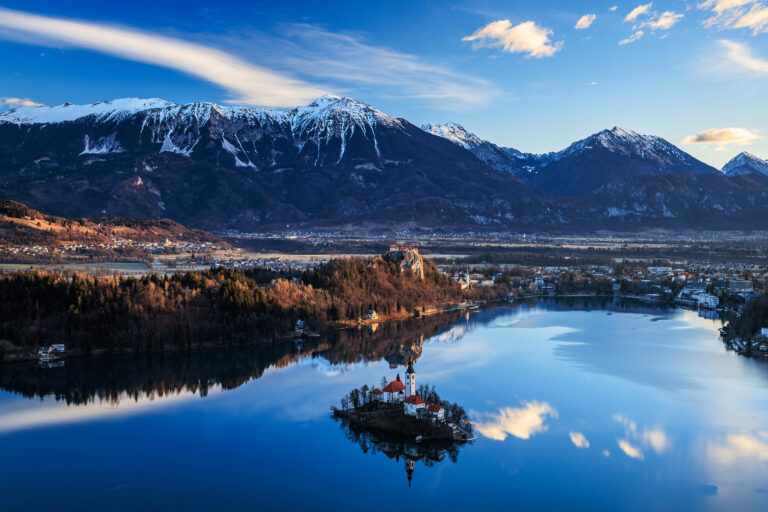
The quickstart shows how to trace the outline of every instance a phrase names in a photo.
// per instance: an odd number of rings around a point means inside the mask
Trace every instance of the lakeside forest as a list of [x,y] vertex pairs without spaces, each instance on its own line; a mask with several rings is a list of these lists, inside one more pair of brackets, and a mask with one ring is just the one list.
[[336,259],[306,272],[278,273],[262,269],[240,270],[213,268],[207,271],[145,276],[140,278],[113,276],[100,278],[82,273],[69,274],[41,271],[31,271],[0,276],[0,338],[26,349],[53,343],[66,343],[69,350],[154,351],[203,345],[221,345],[271,341],[290,333],[297,319],[305,320],[309,329],[320,330],[332,323],[352,322],[365,317],[367,310],[376,310],[382,317],[409,316],[417,309],[470,300],[488,300],[503,296],[510,290],[506,286],[475,288],[465,291],[428,261],[424,260],[424,279],[420,279],[410,270],[401,271],[399,263],[385,256],[367,259]]
[[[65,343],[69,351],[145,352],[250,343],[265,343],[290,336],[297,319],[305,320],[307,330],[319,332],[331,325],[355,325],[370,310],[376,311],[382,320],[412,316],[417,312],[467,301],[503,299],[509,296],[530,296],[533,291],[524,284],[532,280],[533,270],[522,267],[484,269],[494,280],[493,286],[476,286],[462,290],[449,274],[442,273],[428,258],[423,260],[423,280],[387,255],[370,258],[334,259],[311,270],[280,272],[257,268],[246,270],[214,268],[205,271],[135,277],[108,276],[100,277],[82,273],[60,273],[38,270],[0,275],[0,341],[0,358],[7,358],[9,351],[26,352],[40,345]],[[600,295],[612,295],[611,279],[580,271],[561,274],[554,287],[557,294],[586,293]],[[641,283],[622,279],[621,294],[632,294]],[[616,271],[626,272],[626,262],[615,266]],[[664,283],[674,289],[672,281]]]

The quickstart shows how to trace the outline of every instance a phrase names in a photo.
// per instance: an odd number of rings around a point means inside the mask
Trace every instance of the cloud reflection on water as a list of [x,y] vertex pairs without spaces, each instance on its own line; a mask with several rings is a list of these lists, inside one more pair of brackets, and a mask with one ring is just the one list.
[[761,431],[756,433],[749,433],[733,434],[727,435],[723,441],[719,442],[709,443],[707,447],[708,454],[712,460],[721,465],[732,465],[736,463],[749,461],[754,462],[764,462],[768,461],[768,432]]
[[571,431],[569,435],[571,442],[578,448],[589,448],[590,444],[582,432],[577,432]]
[[486,413],[482,414],[474,412],[471,415],[485,418],[485,420],[479,420],[475,421],[475,427],[478,432],[489,439],[500,441],[504,441],[508,435],[525,440],[537,433],[546,431],[548,427],[545,423],[547,417],[554,418],[558,417],[557,411],[547,402],[532,401],[522,403],[523,407],[512,407],[500,408],[498,413]]
[[617,443],[619,447],[628,457],[640,460],[644,460],[644,454],[642,448],[651,448],[656,454],[660,455],[667,451],[671,446],[671,441],[665,431],[660,428],[647,429],[639,430],[636,422],[620,414],[613,414],[613,420],[624,425],[625,435],[623,439],[618,439]]
[[[35,403],[35,407],[25,407],[9,412],[5,412],[0,415],[0,434],[29,429],[89,421],[112,419],[169,407],[174,404],[181,403],[200,397],[198,393],[191,391],[182,391],[177,393],[160,396],[134,396],[124,393],[121,400],[115,401],[101,401],[79,406],[68,406],[62,402],[48,401]],[[208,389],[208,396],[222,392],[221,386],[217,385]]]

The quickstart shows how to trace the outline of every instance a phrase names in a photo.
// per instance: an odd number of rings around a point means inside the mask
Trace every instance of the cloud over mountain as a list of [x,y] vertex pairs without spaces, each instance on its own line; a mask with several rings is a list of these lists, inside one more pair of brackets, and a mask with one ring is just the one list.
[[719,129],[713,128],[704,130],[694,135],[687,136],[680,142],[684,145],[693,144],[714,144],[723,149],[728,145],[734,145],[741,146],[748,145],[762,137],[755,132],[744,128],[734,127]]
[[29,36],[36,38],[37,44],[78,47],[135,61],[173,69],[197,77],[221,87],[228,91],[233,102],[281,107],[303,103],[327,92],[321,88],[283,74],[253,64],[239,57],[209,46],[127,28],[120,28],[110,25],[30,14],[18,11],[0,8],[0,38],[28,41]]

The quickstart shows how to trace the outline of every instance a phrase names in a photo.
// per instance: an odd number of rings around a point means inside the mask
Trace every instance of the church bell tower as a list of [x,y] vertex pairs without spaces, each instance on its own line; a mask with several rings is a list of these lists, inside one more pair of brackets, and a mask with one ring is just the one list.
[[408,368],[406,372],[406,392],[407,396],[411,396],[416,394],[416,381],[415,372],[412,365],[412,360],[413,359],[409,360],[409,364]]

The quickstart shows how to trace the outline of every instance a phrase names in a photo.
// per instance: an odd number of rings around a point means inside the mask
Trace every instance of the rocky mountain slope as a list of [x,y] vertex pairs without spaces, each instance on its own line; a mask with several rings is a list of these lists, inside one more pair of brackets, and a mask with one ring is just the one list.
[[0,200],[0,244],[15,245],[35,245],[56,246],[64,244],[95,244],[112,242],[114,238],[128,239],[138,242],[178,242],[211,243],[225,246],[230,244],[220,238],[204,231],[188,228],[169,219],[133,219],[101,218],[97,220],[63,218],[42,213],[16,201]]
[[758,174],[768,176],[768,160],[764,160],[747,152],[742,152],[724,165],[722,169],[723,174],[730,177],[748,174]]
[[557,153],[538,154],[528,153],[523,153],[513,148],[503,147],[481,139],[476,135],[468,131],[459,124],[453,122],[444,124],[423,124],[422,129],[434,135],[442,137],[470,151],[479,159],[494,169],[508,172],[524,180],[529,179],[531,174],[543,166],[557,158]]

